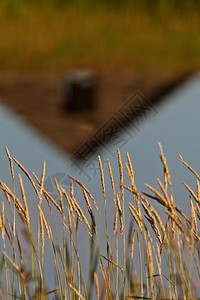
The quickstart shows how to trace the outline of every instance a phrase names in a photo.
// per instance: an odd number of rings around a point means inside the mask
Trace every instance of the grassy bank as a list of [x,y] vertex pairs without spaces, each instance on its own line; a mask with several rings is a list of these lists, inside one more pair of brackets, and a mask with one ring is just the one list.
[[171,1],[169,5],[166,1],[151,1],[150,5],[148,1],[98,1],[93,4],[89,1],[66,1],[60,0],[38,1],[34,0],[30,1],[3,0],[0,4],[0,62],[1,70],[62,70],[73,67],[88,67],[104,69],[124,68],[151,68],[155,67],[182,69],[196,69],[200,67],[200,38],[199,34],[200,22],[199,14],[200,4],[196,1],[183,1],[178,6],[177,1]]
[[[184,186],[189,194],[190,210],[187,216],[183,214],[182,207],[176,207],[170,175],[162,147],[159,143],[162,165],[164,172],[163,183],[158,179],[159,190],[147,185],[150,193],[138,193],[135,183],[133,167],[128,153],[126,163],[122,162],[120,152],[118,150],[119,184],[113,181],[112,168],[108,160],[108,167],[112,189],[111,199],[107,198],[101,161],[99,157],[99,172],[102,189],[101,199],[104,204],[105,212],[101,211],[97,202],[96,195],[92,195],[84,185],[76,179],[72,177],[71,190],[68,195],[66,190],[56,182],[60,198],[57,203],[44,188],[45,172],[45,162],[39,179],[35,174],[31,176],[20,163],[7,152],[11,170],[13,185],[12,189],[0,180],[1,198],[1,215],[0,219],[2,254],[0,267],[0,293],[1,299],[12,299],[47,299],[53,295],[55,299],[142,299],[195,299],[199,297],[199,280],[200,270],[199,266],[200,238],[198,231],[198,219],[200,219],[200,176],[180,157],[180,162],[195,175],[197,182],[197,191],[193,191],[185,182]],[[88,267],[89,275],[88,280],[82,268],[81,251],[87,251],[81,240],[83,234],[78,235],[81,230],[85,231],[90,251]],[[30,182],[36,197],[34,203],[37,214],[31,218],[30,203],[26,196],[26,191],[23,183],[27,177]],[[155,201],[161,205],[165,214],[162,220],[154,206]],[[75,184],[82,192],[82,196],[78,199],[74,197],[73,188]],[[130,182],[129,186],[125,186],[123,180],[124,172],[128,172]],[[112,213],[106,210],[106,201],[110,201],[114,204]],[[56,272],[44,273],[51,261]],[[51,278],[55,278],[55,286],[47,287]],[[113,216],[112,228],[107,227],[107,221]],[[103,237],[99,230],[99,225],[104,232],[105,250],[102,241]],[[128,221],[130,216],[134,222],[128,231]],[[125,206],[129,206],[129,217],[125,217]],[[16,177],[16,165],[22,172],[20,176]],[[21,196],[16,196],[15,191],[21,191]],[[95,222],[99,216],[101,223]],[[45,255],[51,249],[51,255]],[[139,270],[135,269],[135,265],[139,265]],[[36,227],[36,235],[32,234]],[[26,247],[22,246],[25,239]],[[60,220],[59,226],[56,220]]]

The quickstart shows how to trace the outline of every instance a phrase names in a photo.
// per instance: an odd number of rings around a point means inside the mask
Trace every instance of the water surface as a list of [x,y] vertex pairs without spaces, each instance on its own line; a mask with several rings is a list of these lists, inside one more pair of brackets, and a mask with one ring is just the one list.
[[[116,183],[120,182],[117,152],[119,146],[124,167],[124,183],[130,186],[129,179],[125,168],[126,152],[130,154],[135,174],[135,181],[139,192],[148,190],[145,186],[145,182],[158,189],[157,177],[163,182],[163,167],[159,157],[160,153],[156,142],[161,141],[171,175],[174,196],[176,204],[190,217],[189,198],[189,193],[182,184],[183,181],[188,183],[195,191],[196,185],[196,179],[179,160],[178,153],[182,155],[184,159],[200,174],[200,142],[199,135],[200,123],[199,119],[200,103],[200,75],[191,79],[168,96],[145,117],[137,123],[137,127],[131,126],[124,132],[120,133],[119,139],[99,149],[99,154],[102,160],[105,178],[108,222],[109,231],[112,233],[114,214],[113,196],[109,176],[106,160],[110,160],[114,177]],[[11,155],[21,162],[30,173],[35,172],[40,179],[43,160],[47,163],[46,178],[51,181],[55,174],[61,174],[61,184],[67,188],[71,182],[64,175],[71,175],[83,182],[93,195],[102,212],[104,208],[104,203],[98,167],[97,155],[93,157],[85,164],[77,168],[69,157],[34,129],[22,118],[18,117],[1,102],[0,107],[0,170],[1,178],[12,190],[12,183],[8,160],[6,156],[5,147],[9,148]],[[32,217],[35,221],[33,231],[37,233],[37,199],[31,186],[23,174],[23,178]],[[83,262],[83,270],[87,273],[88,243],[83,231],[80,227],[79,241],[81,258]],[[97,220],[97,229],[102,239],[102,252],[106,256],[105,238],[100,220],[96,211],[95,216]],[[134,203],[130,192],[125,193],[126,222],[128,226],[131,217],[128,208],[130,202]],[[75,185],[76,196],[79,203],[87,215],[82,190]],[[46,261],[49,286],[53,285],[54,279],[53,272],[50,273],[51,266],[47,255]],[[163,216],[163,208],[155,203],[159,212]],[[48,182],[45,187],[52,193],[52,188]],[[15,164],[15,174],[22,173]],[[122,147],[120,142],[122,138],[127,141]],[[118,185],[116,184],[116,191],[120,190]],[[19,187],[15,190],[19,195]],[[62,182],[62,173],[65,180]]]

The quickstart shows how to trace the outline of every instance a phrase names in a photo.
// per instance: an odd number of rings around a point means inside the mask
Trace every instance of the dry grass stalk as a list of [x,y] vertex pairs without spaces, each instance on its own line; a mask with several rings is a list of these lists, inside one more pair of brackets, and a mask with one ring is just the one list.
[[198,197],[197,197],[193,191],[187,184],[183,182],[183,184],[187,189],[190,193],[197,203],[199,203]]
[[123,272],[123,268],[122,268],[114,261],[108,258],[103,255],[100,256],[102,257],[109,262],[118,268]]
[[198,179],[197,181],[197,192],[198,204],[200,207],[200,185]]
[[123,180],[123,166],[122,164],[120,151],[118,148],[118,161],[119,169],[120,177],[120,181],[121,197],[122,201],[124,201],[124,195]]
[[[147,193],[143,192],[142,194],[154,200],[155,200],[162,205],[168,209],[171,213],[175,215],[175,210],[177,210],[182,216],[186,220],[189,222],[190,222],[187,218],[180,210],[178,207],[174,206],[173,202],[173,198],[172,194],[170,198],[171,200],[171,202],[169,202],[169,205],[166,200],[164,200],[163,196],[162,199],[156,196],[153,196]],[[146,186],[149,187],[154,193],[154,191],[157,192],[156,190],[148,185]],[[174,226],[173,221],[172,219],[172,230],[174,230]]]
[[157,181],[161,189],[168,204],[170,205],[170,201],[166,190],[163,186],[160,180],[157,178]]
[[70,239],[71,249],[73,249],[73,243],[72,228],[71,213],[69,207],[68,208],[68,223],[69,227]]
[[179,208],[176,206],[175,205],[175,210],[179,213],[184,220],[190,225],[190,221],[186,216],[180,209],[181,208]]
[[165,231],[163,235],[162,242],[160,246],[160,256],[162,253],[165,241],[167,241],[168,244],[168,240],[165,238],[167,238],[167,234],[169,223],[170,217],[168,216],[165,227]]
[[[45,195],[45,192],[44,195],[50,210],[51,214],[53,214],[52,207],[51,209],[51,205],[47,192]],[[44,189],[43,191],[44,192]]]
[[26,217],[25,211],[19,200],[10,190],[6,185],[7,184],[3,183],[0,179],[0,187],[4,192],[7,199],[8,199],[8,195],[10,196],[14,203],[16,208],[17,208],[19,215],[22,221],[25,223],[27,222]]
[[[181,225],[184,226],[183,223],[182,219],[177,215],[174,215],[174,216]],[[191,222],[190,221],[190,223],[191,223]]]
[[106,207],[106,203],[105,188],[104,174],[103,171],[102,164],[100,156],[98,156],[99,166],[101,176],[102,190],[102,195],[103,193],[105,207]]
[[119,205],[115,204],[115,214],[113,228],[113,234],[115,234],[117,227],[117,220],[118,212],[119,208],[118,210],[118,206]]
[[[8,226],[10,235],[12,235],[12,233],[14,233],[17,229],[16,228],[16,224],[13,224],[11,229],[11,224],[10,223],[8,214],[6,214],[6,219]],[[15,225],[15,229],[14,227]]]
[[[134,194],[137,195],[137,187],[136,189],[134,174],[132,165],[130,157],[127,151],[126,155],[127,155],[128,166],[126,163],[126,166],[128,173],[131,183],[131,186]],[[135,204],[138,206],[138,203]]]
[[158,263],[158,265],[160,273],[161,273],[161,256],[159,246],[156,242],[156,248]]
[[1,215],[1,219],[2,227],[1,225],[2,233],[2,238],[4,241],[5,237],[5,209],[4,202],[2,202],[2,208]]
[[72,210],[73,209],[76,213],[77,215],[80,219],[81,221],[81,216],[83,212],[82,211],[75,198],[73,197],[74,198],[68,197],[69,201],[69,203],[71,203]]
[[73,181],[71,181],[70,184],[70,195],[72,199],[74,196],[74,192]]
[[26,169],[14,158],[13,159],[15,162],[20,168],[28,178],[32,185],[36,193],[40,200],[41,202],[41,196],[37,188],[35,183],[30,175]]
[[94,277],[96,292],[96,300],[99,300],[99,287],[98,278],[96,272],[94,272]]
[[142,222],[142,218],[141,218],[139,213],[131,202],[129,202],[129,204],[134,211],[140,221]]
[[14,173],[13,162],[11,156],[7,147],[6,148],[5,147],[6,151],[9,161],[10,165],[11,173],[13,180],[13,185],[14,183]]
[[86,187],[78,180],[71,176],[68,177],[70,178],[81,186],[83,190],[87,191],[86,192],[92,200],[94,204],[97,211],[99,212],[99,209],[95,200],[94,199],[94,198]]
[[12,247],[14,250],[14,243],[11,237],[11,235],[7,228],[5,227],[7,226],[4,226],[5,232],[8,238],[8,240],[9,240]]
[[20,174],[18,175],[19,179],[20,187],[23,201],[24,205],[25,214],[27,222],[27,223],[30,227],[30,219],[28,207],[27,203],[26,198],[25,192],[22,179]]
[[85,300],[86,300],[79,292],[77,289],[68,282],[69,287],[75,292],[78,297],[80,297],[80,299]]
[[[69,197],[65,189],[61,186],[61,190],[67,201],[71,214],[73,220],[74,222],[74,216],[73,209],[77,212],[74,208],[73,201],[71,197]],[[78,213],[79,215],[79,212]]]
[[194,231],[193,233],[197,240],[200,242],[200,238],[196,232]]
[[14,268],[20,275],[23,275],[23,273],[21,273],[21,269],[19,267],[8,255],[5,251],[2,251],[2,253],[5,257],[10,263]]
[[[133,189],[123,184],[123,188],[127,190],[132,193],[134,193]],[[116,183],[119,184],[120,186],[120,183]]]
[[84,196],[86,202],[87,208],[91,218],[92,222],[92,227],[95,233],[96,234],[97,234],[96,229],[96,224],[93,212],[92,211],[92,210],[89,200],[87,196],[87,192],[86,194],[85,190],[83,190]]
[[160,217],[154,208],[146,198],[147,197],[144,197],[141,193],[140,195],[141,199],[149,206],[149,208],[156,218],[159,224],[163,234],[164,234],[165,230],[165,228],[162,221]]
[[70,198],[68,195],[66,191],[67,190],[64,190],[61,186],[61,189],[67,200],[71,213],[71,215],[75,226],[74,215],[74,210],[77,215],[76,226],[76,230],[78,233],[78,227],[80,216],[80,214],[78,210],[77,209],[76,205],[74,203],[74,190],[73,181],[71,181],[70,184]]
[[200,177],[197,173],[197,172],[192,169],[190,165],[185,162],[180,154],[179,155],[180,159],[183,164],[196,176],[199,181],[200,181]]
[[8,201],[8,202],[11,206],[11,198],[9,194],[4,190],[4,192],[5,196]]
[[44,193],[46,200],[47,198],[51,200],[51,201],[61,214],[62,216],[62,211],[60,207],[56,202],[52,196],[44,189],[43,190],[43,195]]
[[[174,217],[175,215],[178,220],[179,218],[181,225],[182,223],[182,222],[180,218],[176,215],[174,204],[173,197],[174,196],[170,195],[170,201],[171,199],[170,203],[169,210]],[[173,240],[175,240],[175,224],[172,218],[171,220],[172,224],[171,228]]]
[[57,181],[56,177],[55,180],[55,182],[57,190],[59,194],[59,198],[60,206],[62,214],[63,216],[64,203],[63,205],[62,193]]
[[24,268],[22,265],[21,269],[8,255],[5,251],[2,251],[2,253],[7,260],[12,266],[19,274],[20,275],[23,287],[24,290],[26,285],[30,279],[30,273],[26,274],[24,274],[25,269]]
[[[13,248],[14,248],[14,242],[12,236],[13,238],[13,233],[14,235],[17,229],[15,225],[13,224],[12,229],[11,228],[10,222],[9,219],[7,212],[6,215],[6,220],[8,225],[8,229],[9,229],[8,231],[5,225],[5,232]],[[15,229],[14,227],[15,226]]]
[[166,201],[164,201],[158,197],[151,195],[145,192],[142,192],[143,195],[147,196],[147,197],[157,201],[159,203],[165,207],[169,208],[168,207],[170,206],[168,206]]
[[43,165],[42,172],[40,184],[40,195],[42,195],[43,188],[44,184],[45,172],[46,167],[46,163],[44,160]]
[[2,239],[3,237],[3,236],[2,227],[4,231],[5,229],[4,228],[4,224],[3,224],[1,216],[0,217],[0,227],[2,234]]
[[107,161],[109,172],[111,183],[112,188],[114,197],[114,203],[115,201],[115,194],[116,194],[114,182],[113,175],[110,163],[108,159],[107,160]]
[[121,194],[117,193],[116,200],[119,214],[120,226],[120,232],[122,236],[123,232],[123,228],[124,230],[123,225],[123,219],[121,206],[120,201],[120,195]]
[[77,214],[79,218],[80,221],[82,217],[83,222],[85,223],[89,230],[89,234],[91,235],[92,233],[91,228],[88,221],[79,205],[78,204],[75,198],[73,198],[74,206],[75,204],[76,210],[74,210],[78,212]]
[[63,222],[63,226],[69,231],[69,229],[65,222]]
[[[150,233],[148,229],[143,220],[142,216],[140,216],[140,215],[133,205],[133,204],[129,202],[129,205],[132,207],[130,207],[129,208],[130,211],[130,208],[132,209],[132,212],[133,210],[136,216],[137,216],[138,220],[140,223],[141,228],[143,227],[147,234],[150,239],[151,239]],[[143,233],[144,240],[146,241],[146,237]]]
[[16,233],[18,248],[21,261],[23,258],[22,253],[22,249],[20,240],[17,229],[16,227]]
[[131,261],[133,258],[134,244],[135,238],[135,231],[133,231],[131,243],[131,246],[130,249],[131,247],[130,256]]
[[39,186],[40,188],[41,184],[41,183],[39,179],[35,173],[34,172],[32,173],[37,182],[37,183]]
[[40,232],[41,238],[42,252],[42,258],[44,255],[44,231],[43,220],[42,215],[40,210],[39,209],[40,215]]
[[81,216],[80,209],[81,211],[80,207],[77,202],[75,198],[73,197],[74,198],[69,197],[69,200],[71,204],[73,211],[71,213],[73,218],[74,214],[74,212],[75,212],[79,220],[82,221],[81,218]]
[[80,214],[80,213],[77,208],[74,201],[75,201],[74,194],[73,180],[72,182],[71,180],[70,185],[70,198],[68,195],[66,191],[67,190],[62,189],[63,193],[65,196],[67,200],[68,204],[70,208],[71,214],[73,221],[74,223],[74,210],[77,215],[76,226],[76,232],[78,232],[79,220],[81,221]]
[[168,204],[166,199],[155,189],[149,185],[147,184],[145,184],[147,188],[151,190],[160,200],[163,204],[166,204],[164,206],[168,207]]
[[190,256],[192,255],[193,249],[194,238],[193,236],[194,228],[194,224],[195,214],[193,205],[191,195],[190,197],[191,213],[191,219],[190,234]]
[[134,181],[132,177],[131,171],[127,163],[125,163],[126,168],[128,173],[129,178],[131,182],[132,191],[133,190],[136,194],[136,187]]
[[184,228],[180,222],[178,222],[178,220],[173,216],[175,215],[171,215],[173,214],[165,210],[165,212],[172,220],[177,226],[183,234],[185,239],[188,244],[189,244],[189,242],[186,230]]
[[[42,191],[44,195],[50,210],[51,214],[53,214],[52,207],[51,209],[51,204],[49,198],[47,194],[49,193],[46,192],[45,194],[44,188],[43,186]],[[33,176],[34,176],[36,180],[38,185],[40,188],[41,190],[41,182],[40,181],[34,172],[33,171]],[[38,204],[41,204],[41,200],[40,203]]]
[[151,279],[152,279],[154,274],[153,259],[151,247],[151,244],[149,240],[147,243],[147,247],[149,262],[148,261],[149,270],[149,274]]
[[167,192],[168,184],[168,180],[167,175],[168,174],[164,173],[164,181],[165,189]]
[[[127,190],[131,191],[136,204],[137,209],[141,219],[141,216],[142,218],[140,206],[140,202],[138,196],[137,190],[135,185],[134,180],[132,177],[132,175],[133,169],[132,172],[127,164],[126,165],[127,170],[130,180],[131,180],[131,184],[132,190],[130,188]],[[124,188],[124,185],[123,186]]]
[[8,194],[13,200],[16,205],[17,206],[18,206],[20,210],[24,212],[24,209],[19,200],[10,190],[5,183],[3,183],[0,179],[0,188],[6,193],[4,194]]
[[152,215],[150,211],[144,203],[143,201],[142,204],[142,205],[148,217],[145,216],[147,220],[148,220],[151,225],[152,228],[155,233],[155,234],[158,239],[161,244],[162,242],[160,232],[160,231],[157,225],[156,221],[155,216]]
[[137,216],[136,215],[134,211],[130,206],[129,209],[133,217],[136,222],[141,233],[143,237],[144,237],[144,236],[141,223]]
[[44,214],[39,204],[38,207],[38,208],[42,218],[42,220],[44,224],[47,235],[50,240],[51,232],[50,227],[48,225]]
[[76,222],[76,233],[78,233],[79,223],[79,217],[77,215]]
[[134,186],[136,188],[135,184],[134,175],[134,174],[131,161],[130,157],[128,152],[125,154],[127,155],[127,159],[130,172],[131,178],[131,182],[132,188]]
[[194,207],[195,212],[199,220],[200,220],[200,208],[197,204],[197,207]]
[[[175,240],[175,223],[173,219],[171,217],[171,224],[172,222],[171,229],[173,241]],[[178,220],[178,217],[175,212],[173,205],[170,205],[170,209],[169,210],[172,216],[173,214],[174,218],[177,218]],[[182,220],[181,223],[182,225]]]
[[197,222],[195,213],[195,209],[194,205],[192,201],[192,199],[190,196],[191,208],[191,218],[193,218],[194,226],[195,231],[197,232],[198,230]]
[[[172,187],[170,175],[166,161],[166,159],[163,152],[162,146],[160,142],[158,142],[159,150],[160,148],[161,155],[160,157],[164,167],[164,174],[166,174],[166,176],[169,186]],[[166,190],[167,190],[167,189],[165,186]]]

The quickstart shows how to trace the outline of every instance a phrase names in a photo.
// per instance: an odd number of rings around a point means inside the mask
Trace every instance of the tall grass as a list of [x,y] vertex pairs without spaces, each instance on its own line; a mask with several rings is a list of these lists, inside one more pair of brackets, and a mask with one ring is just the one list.
[[[114,183],[111,163],[107,160],[113,199],[107,200],[104,173],[99,156],[99,167],[104,205],[104,213],[100,208],[94,196],[78,179],[71,177],[71,189],[70,194],[54,179],[59,195],[59,199],[57,203],[44,187],[45,173],[46,164],[44,162],[40,178],[34,174],[30,175],[27,171],[6,149],[11,171],[13,186],[11,189],[0,180],[1,198],[1,211],[0,222],[2,245],[2,253],[0,267],[0,298],[5,299],[139,299],[193,299],[199,296],[200,254],[200,237],[198,231],[198,220],[200,220],[200,176],[183,159],[180,154],[180,160],[196,177],[197,187],[195,192],[184,182],[184,186],[189,193],[190,209],[189,217],[185,215],[175,202],[170,174],[161,144],[159,144],[161,160],[164,172],[162,181],[158,179],[159,191],[148,184],[149,193],[139,193],[136,188],[133,168],[129,154],[127,152],[127,162],[123,163],[118,149],[118,161],[120,182]],[[84,249],[80,247],[78,232],[85,231],[88,240],[89,252],[88,279],[83,267],[84,262],[81,258]],[[23,181],[26,177],[31,184],[35,200],[37,215],[32,216]],[[50,289],[47,283],[53,278],[53,274],[46,274],[45,270],[50,259],[46,257],[50,247],[55,279],[55,285]],[[107,201],[112,201],[114,216],[112,230],[108,228],[107,219],[111,215],[107,208]],[[162,206],[166,216],[161,219],[154,205],[155,201]],[[74,184],[78,185],[83,194],[76,199],[73,190]],[[99,225],[104,231],[107,249],[103,249],[102,237],[99,232]],[[127,172],[130,180],[130,187],[124,184],[124,172]],[[15,167],[19,167],[24,177],[19,174],[17,180]],[[125,205],[129,205],[130,216],[125,215]],[[127,202],[125,190],[130,193],[129,204]],[[131,216],[132,221],[128,231],[128,220]],[[21,196],[16,196],[19,185]],[[102,222],[97,222],[97,215]],[[32,229],[37,226],[36,232]],[[134,269],[137,264],[139,269]],[[26,247],[23,246],[26,239]],[[57,218],[60,222],[58,226]]]

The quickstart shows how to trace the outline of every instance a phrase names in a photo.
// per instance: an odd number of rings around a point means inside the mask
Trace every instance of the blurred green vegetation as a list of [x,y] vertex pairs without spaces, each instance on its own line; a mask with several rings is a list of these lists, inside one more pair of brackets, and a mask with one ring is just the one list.
[[73,67],[90,67],[103,69],[107,68],[146,68],[159,67],[163,68],[196,69],[200,67],[200,37],[199,33],[200,23],[200,1],[194,0],[186,1],[169,0],[131,0],[98,0],[94,2],[86,0],[0,0],[0,62],[1,70],[62,70]]

